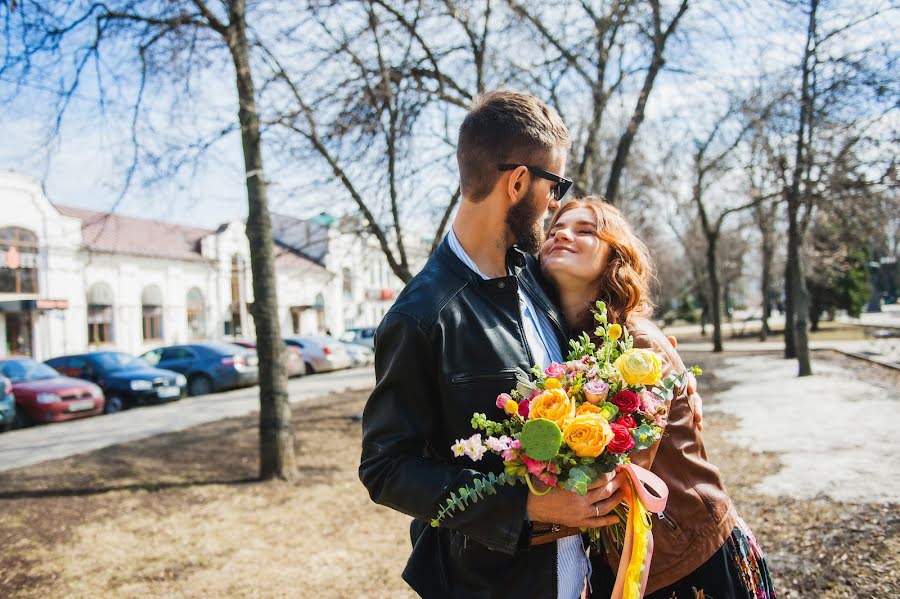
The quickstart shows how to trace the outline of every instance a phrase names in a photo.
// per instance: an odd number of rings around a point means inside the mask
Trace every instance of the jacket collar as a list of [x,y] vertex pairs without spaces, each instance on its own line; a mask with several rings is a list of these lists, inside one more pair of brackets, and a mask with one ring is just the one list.
[[[515,246],[507,250],[506,261],[507,267],[511,274],[536,302],[539,309],[553,322],[557,338],[564,355],[567,353],[568,343],[567,329],[551,286],[542,275],[538,261]],[[434,257],[442,267],[446,267],[462,280],[474,285],[492,284],[470,269],[455,255],[445,237],[435,252]]]
[[[463,263],[450,247],[446,235],[435,252],[434,257],[439,261],[441,265],[447,267],[460,278],[470,283],[481,284],[486,281],[479,274],[473,271]],[[519,277],[520,273],[526,268],[526,254],[514,246],[507,251],[506,258],[506,264],[511,276]]]

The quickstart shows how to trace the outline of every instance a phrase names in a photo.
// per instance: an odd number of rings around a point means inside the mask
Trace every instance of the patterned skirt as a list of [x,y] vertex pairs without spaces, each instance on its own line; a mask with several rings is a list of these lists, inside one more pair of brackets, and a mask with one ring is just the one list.
[[717,552],[705,563],[689,575],[673,584],[647,595],[647,599],[775,599],[776,596],[763,553],[750,529],[739,516],[731,535]]

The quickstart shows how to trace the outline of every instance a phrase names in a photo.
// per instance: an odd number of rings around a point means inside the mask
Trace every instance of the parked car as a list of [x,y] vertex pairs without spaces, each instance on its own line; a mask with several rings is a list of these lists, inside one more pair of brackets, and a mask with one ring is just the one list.
[[258,381],[258,358],[255,351],[234,344],[208,342],[162,347],[146,352],[141,357],[152,366],[177,372],[187,377],[188,393],[193,396],[241,387],[255,385]]
[[352,361],[344,345],[330,336],[294,336],[286,338],[285,342],[289,345],[297,347],[303,350],[307,373],[327,372],[351,367]]
[[341,335],[340,340],[349,343],[364,345],[374,349],[374,340],[376,328],[374,327],[362,327],[358,328],[350,328]]
[[15,406],[15,402],[12,385],[9,379],[4,376],[0,376],[0,432],[4,432],[11,429],[15,420],[16,411]]
[[[286,343],[287,355],[287,368],[289,377],[298,377],[306,374],[306,366],[303,351],[300,347]],[[247,340],[236,340],[231,343],[256,351],[256,342]]]
[[350,343],[341,341],[350,356],[353,367],[367,366],[373,364],[375,355],[373,349],[368,346],[355,343]]
[[30,358],[9,358],[0,360],[0,374],[8,378],[11,382],[16,405],[16,427],[22,427],[37,423],[55,422],[96,415],[102,413],[104,406],[104,396],[99,386],[88,381],[63,376],[51,367]]
[[123,352],[102,351],[52,358],[44,362],[63,374],[93,382],[100,386],[106,398],[104,413],[112,413],[135,406],[178,400],[186,394],[187,380],[185,376],[176,372],[152,367],[145,361]]

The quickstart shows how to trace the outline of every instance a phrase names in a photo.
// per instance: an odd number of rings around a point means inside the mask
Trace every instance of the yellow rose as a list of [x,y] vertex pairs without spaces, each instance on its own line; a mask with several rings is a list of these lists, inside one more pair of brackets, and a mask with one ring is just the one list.
[[590,413],[600,414],[601,410],[598,406],[591,403],[586,402],[577,407],[576,412],[576,416],[583,414]]
[[549,377],[544,382],[544,386],[546,390],[561,389],[562,387],[560,382],[557,378]]
[[554,389],[545,391],[533,399],[529,406],[529,420],[541,418],[549,420],[553,422],[562,430],[569,421],[574,417],[575,405],[561,389]]
[[575,417],[564,430],[564,441],[578,457],[589,457],[596,458],[602,453],[614,436],[608,421],[599,414],[589,413],[584,413]]
[[662,360],[649,349],[634,348],[619,356],[613,364],[626,384],[630,386],[644,385],[653,386],[659,383],[662,377]]
[[614,341],[618,340],[622,335],[622,329],[621,325],[617,324],[613,324],[608,328],[607,333],[610,339]]
[[504,405],[504,411],[509,415],[514,415],[518,413],[518,403],[512,399],[508,399]]

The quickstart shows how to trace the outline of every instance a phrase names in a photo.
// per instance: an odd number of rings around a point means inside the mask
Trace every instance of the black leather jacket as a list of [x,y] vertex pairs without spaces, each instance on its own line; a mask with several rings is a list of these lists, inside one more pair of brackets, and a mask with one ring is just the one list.
[[402,576],[423,598],[556,597],[556,543],[529,546],[530,528],[525,512],[527,489],[524,485],[505,486],[432,529],[428,523],[445,497],[483,472],[502,472],[502,461],[489,453],[477,464],[465,457],[454,459],[450,447],[457,439],[472,436],[471,417],[475,411],[499,418],[495,396],[514,387],[517,368],[526,372],[534,365],[524,334],[518,292],[520,283],[554,324],[562,348],[568,345],[561,318],[542,286],[534,259],[513,247],[506,257],[511,276],[485,280],[466,267],[444,241],[421,272],[407,285],[378,328],[375,339],[377,382],[363,414],[363,441],[359,476],[374,501],[412,516],[411,535],[414,548]]

